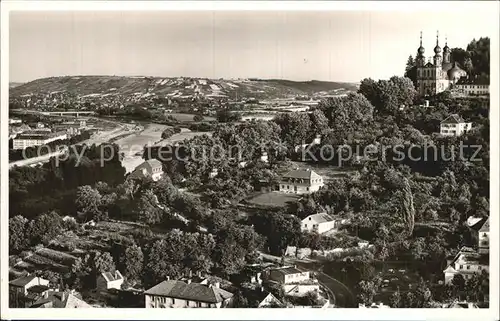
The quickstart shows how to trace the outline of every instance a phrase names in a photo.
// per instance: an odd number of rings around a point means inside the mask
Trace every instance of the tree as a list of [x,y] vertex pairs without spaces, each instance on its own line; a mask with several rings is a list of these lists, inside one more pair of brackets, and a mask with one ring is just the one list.
[[18,252],[23,250],[29,246],[29,240],[26,234],[27,229],[28,225],[28,220],[20,215],[16,216],[9,219],[9,251],[12,253]]
[[361,302],[366,305],[370,305],[373,303],[373,299],[378,290],[376,285],[374,281],[361,280],[358,286],[359,286],[359,293],[358,297]]
[[41,244],[39,243],[47,244],[56,236],[62,231],[62,219],[56,212],[52,211],[52,212],[38,216],[38,217],[30,222],[26,233],[32,245]]
[[416,62],[412,56],[410,55],[408,58],[405,70],[404,76],[412,80],[413,84],[416,85],[417,75],[417,69]]
[[99,219],[101,212],[99,208],[101,205],[101,201],[102,197],[100,193],[97,189],[92,187],[88,185],[77,187],[77,196],[75,204],[77,208],[77,212],[80,218],[84,221],[91,219]]
[[410,236],[414,233],[413,232],[415,221],[415,210],[413,202],[413,195],[407,178],[405,178],[404,181],[403,191],[401,203],[403,218],[405,224],[407,229],[407,235]]
[[337,132],[343,133],[360,128],[368,122],[372,120],[374,107],[363,94],[351,93],[348,96],[344,97],[329,98],[320,102],[319,107],[329,120],[330,126]]
[[161,137],[163,139],[167,139],[174,135],[175,133],[175,132],[174,128],[170,127],[167,128],[162,132]]
[[398,289],[391,295],[390,300],[390,306],[393,308],[400,308],[401,306],[402,299],[401,294],[398,287]]
[[293,112],[291,113],[282,113],[277,115],[273,120],[281,129],[281,138],[283,142],[287,143],[289,147],[296,147],[294,146],[307,143],[311,135],[311,128],[312,124],[309,115],[306,113]]
[[194,114],[193,121],[196,122],[200,122],[204,120],[204,117],[202,115],[198,114],[196,114],[195,116]]
[[329,123],[328,119],[322,111],[318,109],[314,109],[309,115],[311,120],[311,128],[312,126],[311,134],[311,138],[315,138],[312,135],[316,136],[317,135],[324,135],[329,129]]
[[376,111],[381,115],[396,115],[402,105],[407,106],[412,106],[417,93],[411,78],[393,76],[388,80],[379,80],[377,83],[370,79],[364,79],[358,92],[364,95],[373,105]]
[[236,112],[232,112],[227,109],[221,109],[217,111],[216,116],[217,121],[221,123],[236,122],[241,120],[241,114]]
[[135,245],[131,245],[133,246],[127,248],[124,255],[123,260],[123,264],[125,267],[125,275],[130,279],[135,279],[141,276],[142,271],[143,267],[144,258],[141,247]]
[[111,272],[113,273],[115,270],[115,264],[111,255],[109,252],[103,252],[95,251],[93,257],[93,267],[96,273]]
[[161,222],[162,218],[162,214],[163,210],[159,208],[156,196],[152,190],[148,189],[141,193],[141,196],[137,204],[137,213],[139,221],[149,225],[153,225]]

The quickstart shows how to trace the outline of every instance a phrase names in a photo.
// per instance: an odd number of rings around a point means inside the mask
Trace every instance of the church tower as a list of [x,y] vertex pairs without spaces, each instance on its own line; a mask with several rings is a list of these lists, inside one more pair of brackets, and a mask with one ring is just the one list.
[[448,64],[446,63],[451,63],[451,49],[448,47],[447,42],[447,37],[445,40],[445,47],[443,49],[443,63]]
[[423,46],[422,45],[422,32],[420,32],[420,46],[417,51],[416,63],[417,67],[423,67],[425,64],[425,55],[424,57],[425,50]]
[[440,46],[439,45],[439,32],[437,32],[436,42],[436,46],[434,49],[434,54],[435,52],[434,59],[434,64],[436,67],[440,67],[442,64],[442,58],[441,54],[442,50]]

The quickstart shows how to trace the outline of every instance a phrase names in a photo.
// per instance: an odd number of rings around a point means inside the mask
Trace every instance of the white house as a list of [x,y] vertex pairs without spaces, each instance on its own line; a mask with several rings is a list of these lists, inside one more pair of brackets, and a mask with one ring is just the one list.
[[269,275],[269,279],[282,284],[296,283],[310,280],[310,271],[301,271],[294,267],[284,267],[270,270]]
[[307,169],[305,170],[293,170],[289,172],[282,176],[279,187],[279,191],[284,193],[305,194],[315,192],[324,186],[323,178],[315,172],[311,170]]
[[461,274],[466,280],[472,278],[474,274],[480,274],[484,271],[489,272],[489,256],[484,254],[477,253],[473,248],[463,247],[454,258],[448,262],[447,268],[443,271],[445,278],[445,284],[450,284],[456,274]]
[[123,284],[124,280],[124,278],[120,272],[120,271],[116,270],[113,274],[113,272],[103,272],[98,276],[97,281],[97,288],[101,290],[117,289],[121,289],[121,285]]
[[189,279],[187,282],[171,280],[166,280],[151,288],[145,291],[145,308],[224,308],[229,306],[232,300],[233,294],[220,288],[219,283],[214,285],[208,284],[192,283]]
[[336,222],[332,216],[325,213],[319,213],[310,215],[302,220],[301,224],[301,228],[302,232],[314,232],[320,234],[324,233],[333,229],[336,227]]
[[163,168],[162,164],[159,160],[155,159],[151,159],[144,162],[135,168],[133,172],[129,176],[134,178],[145,177],[150,177],[155,181],[159,180],[163,175]]
[[452,114],[442,121],[440,125],[440,134],[444,136],[460,136],[464,133],[472,129],[472,122],[465,122],[460,116],[456,114]]

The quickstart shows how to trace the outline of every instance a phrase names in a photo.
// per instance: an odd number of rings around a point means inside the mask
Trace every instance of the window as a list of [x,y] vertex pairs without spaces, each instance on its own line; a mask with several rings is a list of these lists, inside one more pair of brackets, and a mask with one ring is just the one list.
[[466,269],[469,270],[470,268],[470,266],[468,265],[466,265]]
[[460,265],[459,268],[462,269],[463,269],[463,265]]
[[174,298],[170,299],[172,300],[172,304],[175,304],[175,299]]
[[308,188],[307,186],[306,191],[309,191],[309,187]]

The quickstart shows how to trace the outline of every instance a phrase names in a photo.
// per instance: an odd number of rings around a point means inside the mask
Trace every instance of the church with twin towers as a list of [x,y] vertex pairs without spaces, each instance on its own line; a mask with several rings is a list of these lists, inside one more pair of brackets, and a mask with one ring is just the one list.
[[439,32],[437,33],[436,40],[436,45],[433,50],[434,52],[434,56],[429,56],[426,62],[425,49],[422,44],[422,31],[420,34],[420,45],[417,51],[416,61],[416,67],[417,71],[416,78],[416,89],[420,96],[433,95],[442,92],[451,88],[455,85],[460,78],[468,76],[466,72],[458,66],[456,62],[451,62],[451,51],[446,39],[444,48],[441,48],[439,44]]

